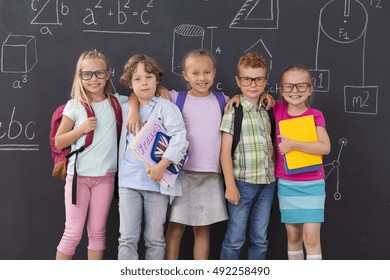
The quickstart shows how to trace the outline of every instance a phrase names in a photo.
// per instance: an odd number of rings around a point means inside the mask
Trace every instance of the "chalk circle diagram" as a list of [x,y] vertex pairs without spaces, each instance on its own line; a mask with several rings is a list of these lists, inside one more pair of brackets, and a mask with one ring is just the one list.
[[279,15],[279,0],[246,0],[230,24],[230,28],[243,29],[278,29]]
[[195,49],[203,49],[204,38],[205,34],[205,30],[201,26],[189,24],[182,24],[174,28],[173,36],[172,59],[172,72],[177,75],[181,76],[183,70],[181,65],[182,59],[188,51]]
[[322,32],[330,39],[340,43],[351,43],[361,38],[366,32],[368,20],[368,15],[364,6],[358,0],[350,0],[338,1],[332,0],[321,9],[319,22]]

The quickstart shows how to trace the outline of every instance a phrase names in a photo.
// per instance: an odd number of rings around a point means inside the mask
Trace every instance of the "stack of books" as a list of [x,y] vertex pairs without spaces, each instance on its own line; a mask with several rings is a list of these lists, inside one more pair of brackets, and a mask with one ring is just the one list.
[[[313,115],[306,116],[300,117],[280,121],[279,124],[280,134],[293,140],[304,142],[313,142],[318,141],[317,133]],[[322,162],[322,155],[315,155],[299,151],[289,151],[284,157],[285,170],[287,174],[296,174],[320,170]]]

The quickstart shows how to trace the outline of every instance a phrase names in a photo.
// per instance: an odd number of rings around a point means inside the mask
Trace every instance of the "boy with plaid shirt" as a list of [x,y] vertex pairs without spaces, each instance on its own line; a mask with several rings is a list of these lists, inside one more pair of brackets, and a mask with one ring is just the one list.
[[226,186],[225,198],[228,202],[228,213],[229,217],[228,226],[222,246],[221,259],[239,259],[241,250],[245,242],[247,227],[249,231],[249,245],[247,259],[265,259],[268,245],[267,234],[269,220],[274,194],[275,183],[274,170],[274,151],[271,136],[271,126],[267,111],[259,101],[267,82],[267,62],[262,56],[254,52],[247,52],[239,59],[237,73],[235,79],[238,86],[241,90],[240,103],[243,109],[242,125],[238,144],[236,149],[232,151],[235,111],[231,110],[223,116],[220,128],[222,132],[221,163]]

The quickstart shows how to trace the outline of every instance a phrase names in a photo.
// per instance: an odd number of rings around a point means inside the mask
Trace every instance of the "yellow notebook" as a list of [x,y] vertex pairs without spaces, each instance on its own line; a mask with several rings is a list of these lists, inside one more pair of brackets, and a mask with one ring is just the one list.
[[[280,134],[293,140],[305,142],[311,142],[318,141],[314,119],[314,115],[310,115],[281,121],[279,123]],[[299,151],[289,151],[285,156],[286,163],[289,170],[294,169],[306,167],[315,165],[322,164],[322,159],[321,155],[314,155]]]

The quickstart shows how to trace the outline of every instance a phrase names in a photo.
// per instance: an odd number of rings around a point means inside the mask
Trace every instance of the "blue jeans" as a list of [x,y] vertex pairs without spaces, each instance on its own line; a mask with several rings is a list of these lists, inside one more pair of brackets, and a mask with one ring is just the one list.
[[229,217],[227,229],[222,246],[221,255],[221,260],[239,260],[240,253],[246,239],[246,231],[249,219],[249,245],[247,259],[252,260],[258,260],[265,259],[268,245],[267,234],[269,220],[274,194],[275,182],[268,184],[252,184],[236,180],[236,184],[240,194],[240,199],[238,205],[233,205],[228,202],[228,213]]
[[140,238],[143,216],[144,214],[144,230],[145,252],[145,259],[150,260],[160,260],[164,259],[165,247],[164,226],[166,219],[167,208],[169,203],[169,197],[158,192],[139,190],[127,188],[119,188],[119,196],[120,232],[118,251],[118,260],[136,260],[139,258],[138,253],[138,243]]

